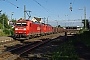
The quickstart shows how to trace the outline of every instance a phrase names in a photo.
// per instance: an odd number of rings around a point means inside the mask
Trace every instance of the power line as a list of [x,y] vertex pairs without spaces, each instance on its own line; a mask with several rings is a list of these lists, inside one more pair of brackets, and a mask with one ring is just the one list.
[[55,16],[53,16],[54,14],[55,15],[55,14],[51,12],[51,11],[47,9],[38,2],[39,1],[33,0],[34,1],[40,6],[44,9],[49,13],[52,14],[52,16],[55,17]]
[[[16,5],[8,0],[0,0],[1,1],[7,2],[8,3],[18,8],[24,9]],[[16,1],[17,1],[18,0],[16,0]]]
[[20,8],[11,2],[7,0],[2,0],[4,1],[11,4],[12,5],[18,8]]
[[73,7],[75,0],[73,2],[72,8]]
[[38,1],[34,0],[32,1],[34,1],[40,6],[43,8],[48,12],[49,12],[45,7],[41,5]]

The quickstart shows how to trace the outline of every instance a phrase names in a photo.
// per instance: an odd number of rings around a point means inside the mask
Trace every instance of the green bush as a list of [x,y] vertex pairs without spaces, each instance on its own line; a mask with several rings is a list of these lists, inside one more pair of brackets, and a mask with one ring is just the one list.
[[11,35],[15,34],[14,33],[14,28],[12,28],[11,31]]
[[14,28],[9,29],[5,28],[3,29],[5,30],[1,29],[0,30],[0,36],[4,36],[13,35],[14,33]]
[[5,28],[3,31],[4,33],[10,35],[11,31],[10,33],[10,29]]
[[3,30],[0,29],[0,36],[5,36],[5,32],[4,34]]
[[2,29],[2,25],[3,26],[0,22],[0,29]]
[[81,29],[80,32],[80,34],[86,32],[84,31],[88,31],[88,29]]

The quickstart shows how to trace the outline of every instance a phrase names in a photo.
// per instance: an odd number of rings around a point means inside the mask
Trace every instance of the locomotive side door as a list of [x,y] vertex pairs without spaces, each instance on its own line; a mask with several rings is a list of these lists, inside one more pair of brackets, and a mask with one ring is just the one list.
[[32,33],[32,23],[30,23],[29,27],[30,25],[29,30],[31,36]]

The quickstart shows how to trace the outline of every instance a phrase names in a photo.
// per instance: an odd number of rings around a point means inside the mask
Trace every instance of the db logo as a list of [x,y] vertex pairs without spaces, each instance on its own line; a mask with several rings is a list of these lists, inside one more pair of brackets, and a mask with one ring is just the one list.
[[40,27],[37,27],[37,30],[40,30]]

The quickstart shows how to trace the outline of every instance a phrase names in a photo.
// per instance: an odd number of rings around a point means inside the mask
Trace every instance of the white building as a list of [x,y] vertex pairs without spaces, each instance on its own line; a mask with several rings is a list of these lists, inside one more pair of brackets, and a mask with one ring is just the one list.
[[15,23],[9,20],[8,21],[8,25],[12,26],[13,29],[14,27],[14,25]]
[[38,22],[42,23],[42,19],[40,18],[35,17],[33,18],[32,19],[33,22]]

